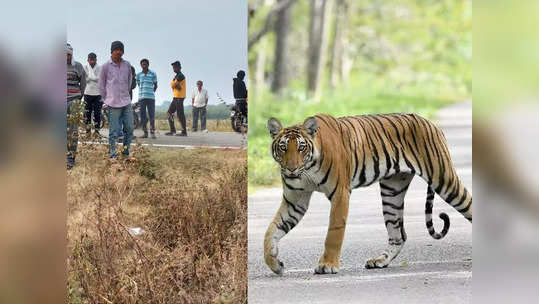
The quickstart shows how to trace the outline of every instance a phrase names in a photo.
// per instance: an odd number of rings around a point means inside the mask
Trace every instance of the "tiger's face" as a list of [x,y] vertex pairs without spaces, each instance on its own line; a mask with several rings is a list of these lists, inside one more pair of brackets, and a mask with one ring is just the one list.
[[280,166],[281,174],[290,178],[297,178],[304,172],[307,165],[311,164],[315,161],[316,149],[313,140],[317,130],[317,123],[315,117],[309,117],[303,124],[284,128],[278,120],[274,118],[268,119],[268,128],[273,140],[271,148],[272,155],[275,160]]

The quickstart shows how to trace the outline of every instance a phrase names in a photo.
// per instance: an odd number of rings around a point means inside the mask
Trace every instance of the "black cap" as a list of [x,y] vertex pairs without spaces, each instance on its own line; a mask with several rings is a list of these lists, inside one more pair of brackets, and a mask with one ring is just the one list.
[[111,54],[114,50],[119,49],[123,51],[124,51],[124,46],[122,42],[120,41],[114,41],[113,43],[112,41],[111,48]]
[[243,79],[245,76],[245,72],[243,70],[239,70],[237,73],[237,77],[241,79]]
[[97,57],[95,53],[92,52],[88,54],[88,59],[96,59]]
[[179,66],[181,69],[181,63],[178,61],[173,62],[171,65],[174,66]]

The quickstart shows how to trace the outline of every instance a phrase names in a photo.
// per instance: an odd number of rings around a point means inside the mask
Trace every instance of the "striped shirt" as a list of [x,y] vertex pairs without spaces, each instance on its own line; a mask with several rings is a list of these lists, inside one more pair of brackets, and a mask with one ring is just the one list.
[[148,69],[147,75],[143,73],[145,72],[139,72],[136,76],[136,80],[137,84],[139,87],[139,100],[146,99],[155,99],[154,86],[157,82],[157,78],[155,72],[152,71]]
[[67,64],[66,68],[67,76],[67,92],[66,97],[67,101],[69,101],[81,98],[86,86],[86,75],[82,64],[76,61],[72,60],[71,64]]

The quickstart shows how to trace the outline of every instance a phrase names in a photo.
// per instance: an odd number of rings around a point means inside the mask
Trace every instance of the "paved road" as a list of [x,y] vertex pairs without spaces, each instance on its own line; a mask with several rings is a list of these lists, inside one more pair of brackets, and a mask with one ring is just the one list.
[[[137,129],[134,134],[139,142],[144,145],[159,147],[176,148],[184,149],[201,147],[210,148],[214,148],[241,149],[246,148],[247,142],[247,136],[233,132],[210,132],[206,133],[198,132],[189,132],[187,137],[171,136],[164,136],[165,131],[156,131],[157,139],[143,139],[139,137],[143,135],[142,130]],[[99,133],[105,137],[100,141],[108,144],[108,129],[104,129]]]
[[[265,230],[279,205],[282,193],[280,188],[260,190],[249,197],[248,236],[249,283],[248,288],[249,303],[453,303],[471,303],[472,260],[472,225],[437,196],[434,205],[434,214],[444,211],[451,217],[451,228],[443,240],[432,240],[425,227],[424,212],[426,185],[423,180],[415,177],[406,196],[405,221],[408,240],[400,254],[387,269],[368,270],[363,268],[365,261],[378,255],[387,243],[387,234],[384,224],[378,185],[355,190],[351,195],[350,211],[342,253],[341,270],[337,275],[313,275],[313,271],[322,252],[329,216],[329,203],[322,194],[317,193],[313,195],[309,210],[297,227],[281,240],[279,255],[285,266],[285,273],[281,278],[275,275],[264,265],[262,244]],[[439,125],[443,128],[450,146],[450,150],[459,175],[468,189],[472,190],[472,132],[471,101],[450,106],[439,112]],[[441,230],[441,220],[436,216],[434,220],[437,231]]]

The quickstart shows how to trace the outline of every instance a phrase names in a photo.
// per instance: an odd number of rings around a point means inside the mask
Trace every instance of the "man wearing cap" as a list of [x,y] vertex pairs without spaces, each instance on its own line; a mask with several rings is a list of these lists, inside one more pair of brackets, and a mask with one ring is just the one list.
[[129,62],[122,59],[124,52],[124,46],[122,42],[118,41],[114,41],[111,45],[111,59],[101,66],[99,85],[99,90],[102,97],[103,101],[109,109],[109,152],[112,159],[117,158],[117,153],[116,144],[120,130],[120,121],[124,121],[125,131],[122,154],[129,158],[129,148],[133,134],[133,113],[131,104],[130,91],[132,83],[132,77],[131,66]]
[[74,166],[77,149],[78,137],[78,124],[74,117],[71,117],[76,104],[80,102],[81,98],[86,86],[86,77],[82,64],[72,59],[73,53],[73,49],[69,43],[66,46],[67,67],[66,65],[67,78],[67,94],[66,98],[67,102],[67,120],[66,124],[67,128],[67,169],[70,169]]
[[[186,125],[186,121],[184,111],[183,102],[186,96],[186,84],[185,77],[181,71],[181,65],[179,61],[176,61],[171,64],[173,68],[175,75],[171,83],[171,87],[173,91],[173,99],[167,112],[170,129],[170,132],[164,133],[167,135],[187,136]],[[174,114],[176,111],[178,118],[182,126],[182,130],[180,134],[176,134],[176,130],[174,124]]]
[[86,74],[86,78],[87,84],[84,92],[84,96],[86,115],[86,131],[89,136],[91,134],[92,114],[93,112],[94,122],[95,134],[99,136],[99,131],[101,124],[101,113],[102,103],[98,85],[99,78],[100,68],[97,64],[97,58],[96,54],[92,52],[88,54],[87,64],[85,64],[84,69]]
[[[142,70],[136,76],[136,82],[139,87],[139,102],[141,106],[141,114],[142,128],[144,133],[143,138],[147,138],[148,136],[147,125],[148,119],[149,116],[150,126],[150,130],[151,136],[154,140],[156,138],[155,133],[155,92],[157,88],[157,78],[155,72],[149,69],[149,59],[142,59],[140,62]],[[147,116],[146,112],[148,113],[148,117]]]

